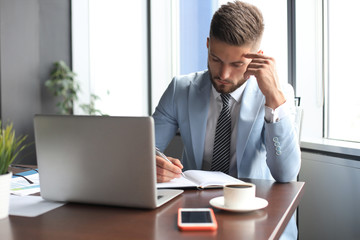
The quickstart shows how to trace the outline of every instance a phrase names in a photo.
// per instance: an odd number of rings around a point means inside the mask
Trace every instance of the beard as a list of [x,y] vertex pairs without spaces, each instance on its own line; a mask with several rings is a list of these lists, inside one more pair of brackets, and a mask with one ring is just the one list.
[[[242,85],[245,81],[244,79],[243,79],[236,84],[233,83],[236,82],[230,79],[222,79],[219,75],[213,76],[209,64],[208,65],[208,70],[211,82],[216,91],[222,94],[225,94],[230,93],[234,91]],[[219,80],[225,81],[225,82],[229,84],[223,84],[218,81]]]

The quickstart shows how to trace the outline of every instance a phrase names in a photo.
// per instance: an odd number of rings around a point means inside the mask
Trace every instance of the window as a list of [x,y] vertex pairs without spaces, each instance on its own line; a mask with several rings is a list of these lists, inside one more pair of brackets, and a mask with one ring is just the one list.
[[[78,74],[77,78],[80,82],[82,87],[82,92],[78,104],[89,102],[90,94],[94,94],[100,97],[100,100],[96,102],[96,108],[109,115],[126,115],[137,116],[148,115],[148,96],[147,43],[148,39],[147,32],[147,7],[146,0],[133,0],[129,1],[107,0],[100,1],[96,0],[78,0],[72,2],[73,46],[73,70]],[[75,108],[75,113],[81,114],[80,108]]]
[[323,81],[323,74],[322,70],[323,66],[322,61],[322,7],[321,0],[302,0],[296,2],[296,86],[296,95],[301,97],[301,105],[304,110],[304,114],[302,126],[301,140],[311,141],[314,139],[323,139],[323,106],[324,102]]
[[[214,0],[210,2],[206,0],[185,1],[181,0],[159,0],[155,1],[137,0],[128,1],[108,0],[101,1],[93,0],[72,1],[72,11],[73,69],[77,74],[77,79],[81,82],[82,90],[78,104],[90,102],[90,94],[96,94],[101,98],[96,103],[96,108],[109,115],[147,115],[153,112],[162,94],[174,76],[207,69],[207,55],[206,40],[208,36],[212,15],[220,5],[227,2],[223,0]],[[278,73],[281,81],[287,82],[287,29],[286,0],[277,1],[257,0],[249,2],[257,5],[263,11],[266,26],[262,46],[263,53],[276,58]],[[150,3],[151,55],[151,87],[148,82],[149,77],[148,64],[148,34],[147,3]],[[81,114],[81,109],[77,106],[74,113]],[[137,98],[132,97],[133,90],[137,92]],[[132,105],[128,104],[131,97]],[[276,12],[270,9],[277,8]]]
[[327,82],[328,86],[327,107],[328,112],[327,116],[327,137],[333,139],[352,141],[360,142],[360,105],[359,92],[360,88],[359,67],[359,61],[360,49],[358,45],[360,41],[360,32],[358,25],[360,18],[358,11],[360,8],[360,2],[353,0],[343,0],[341,1],[328,1],[327,13],[327,18],[325,18],[325,28],[327,25],[327,34],[324,39],[328,47],[325,51],[327,51],[328,61],[326,65],[328,77]]
[[151,19],[151,102],[147,104],[151,105],[151,113],[153,113],[162,95],[173,77],[179,74],[179,57],[178,59],[179,51],[179,16],[178,12],[179,6],[179,0],[158,0],[154,1],[150,1]]
[[[73,69],[77,76],[82,88],[78,101],[75,105],[75,114],[82,114],[79,104],[89,103],[91,94],[95,94],[101,98],[96,104],[96,108],[109,115],[130,115],[137,116],[152,114],[162,94],[173,77],[179,74],[179,22],[179,0],[158,0],[154,1],[142,0],[129,0],[125,1],[113,0],[77,0],[72,2],[72,33]],[[148,44],[150,43],[151,59],[148,63],[149,53]],[[147,35],[150,26],[151,36]],[[131,97],[135,91],[137,97]],[[151,85],[148,84],[151,75]]]
[[179,56],[180,60],[180,74],[188,74],[194,72],[205,70],[207,69],[207,55],[208,53],[206,45],[207,38],[209,35],[210,25],[213,13],[217,10],[218,6],[217,1],[199,0],[194,0],[188,1],[180,0],[179,11],[180,12],[179,16],[180,45],[180,52]]
[[302,130],[303,140],[310,141],[324,138],[325,139],[347,141],[360,142],[360,103],[357,98],[360,85],[357,74],[358,62],[357,56],[360,52],[356,46],[360,40],[360,36],[357,24],[360,18],[356,11],[360,6],[358,1],[347,0],[343,1],[313,0],[296,1],[296,31],[297,93],[301,98],[301,102],[304,109],[304,118]]
[[[152,79],[152,109],[154,110],[162,94],[170,82],[172,77],[181,74],[186,74],[207,69],[207,56],[206,39],[209,33],[211,20],[213,14],[222,4],[226,4],[229,0],[193,0],[189,1],[185,0],[159,0],[157,1],[151,1],[151,25]],[[288,83],[288,51],[287,42],[288,38],[287,27],[287,0],[281,0],[271,1],[267,0],[252,0],[248,2],[257,6],[263,12],[265,23],[265,29],[261,47],[265,54],[276,58],[277,69],[280,81],[284,83]],[[165,51],[164,49],[171,49],[171,51]]]

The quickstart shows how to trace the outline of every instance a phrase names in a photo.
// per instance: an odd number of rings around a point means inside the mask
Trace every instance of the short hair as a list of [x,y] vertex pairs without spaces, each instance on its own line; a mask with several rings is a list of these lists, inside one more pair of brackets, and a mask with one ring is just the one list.
[[264,28],[263,17],[259,9],[256,7],[250,4],[238,1],[233,2],[229,2],[226,4],[221,6],[214,14],[211,22],[210,31],[210,38],[213,37],[230,45],[239,46],[258,43],[262,36]]

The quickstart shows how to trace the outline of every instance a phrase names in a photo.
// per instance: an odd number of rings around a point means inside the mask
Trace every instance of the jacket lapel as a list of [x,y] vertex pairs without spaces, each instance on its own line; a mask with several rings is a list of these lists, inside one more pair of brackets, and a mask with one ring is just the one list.
[[188,105],[189,112],[190,130],[192,143],[194,154],[195,161],[197,166],[197,169],[201,169],[202,165],[202,162],[205,138],[206,126],[209,104],[211,85],[208,72],[205,72],[200,78],[195,80],[190,86],[189,93]]
[[259,89],[255,78],[248,79],[248,81],[242,97],[241,102],[239,117],[238,123],[237,146],[236,151],[238,167],[240,166],[245,149],[254,124],[261,108],[264,104],[265,99],[262,93]]

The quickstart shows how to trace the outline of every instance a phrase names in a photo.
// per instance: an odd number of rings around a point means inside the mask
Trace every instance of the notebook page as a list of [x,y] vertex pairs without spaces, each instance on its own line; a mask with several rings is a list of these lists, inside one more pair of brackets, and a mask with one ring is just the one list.
[[234,183],[244,183],[244,182],[222,172],[211,171],[195,170],[189,170],[184,173],[188,179],[194,182],[197,186],[201,188],[212,187],[221,187],[227,184]]
[[157,183],[157,188],[173,188],[190,187],[196,187],[197,185],[193,182],[188,179],[181,176],[180,178],[176,178],[172,180],[169,182],[161,183]]

